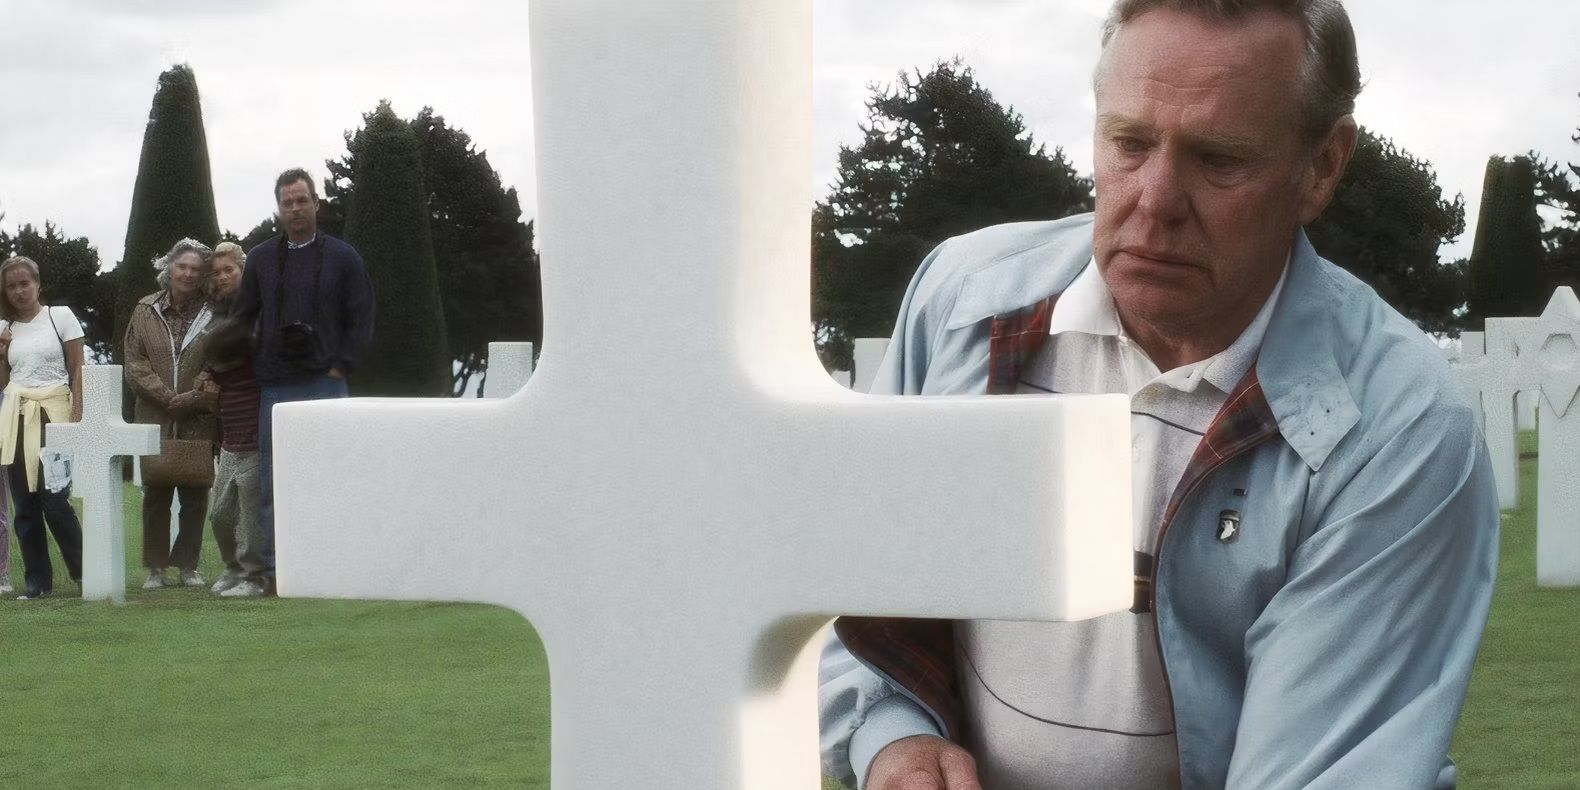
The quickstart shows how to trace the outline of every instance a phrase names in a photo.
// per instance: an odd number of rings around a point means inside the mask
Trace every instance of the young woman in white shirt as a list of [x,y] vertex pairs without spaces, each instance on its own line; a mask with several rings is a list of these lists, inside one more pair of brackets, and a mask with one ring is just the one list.
[[39,456],[45,425],[51,422],[75,422],[81,418],[81,380],[84,355],[84,331],[73,311],[63,306],[48,307],[40,301],[39,267],[33,260],[18,255],[0,265],[0,386],[4,387],[4,400],[0,402],[0,463],[8,464],[9,487],[15,514],[13,523],[23,558],[25,591],[18,599],[29,600],[53,593],[53,574],[44,527],[53,534],[72,580],[81,582],[82,534],[79,520],[70,503],[70,487],[55,493],[45,489]]

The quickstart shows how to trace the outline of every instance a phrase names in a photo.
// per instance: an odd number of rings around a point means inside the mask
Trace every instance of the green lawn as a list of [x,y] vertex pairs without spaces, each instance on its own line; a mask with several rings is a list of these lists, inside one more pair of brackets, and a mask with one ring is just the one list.
[[1535,584],[1535,436],[1523,435],[1521,508],[1504,513],[1499,584],[1469,698],[1452,751],[1462,770],[1463,788],[1494,790],[1580,789],[1580,591],[1540,590]]
[[[541,646],[528,623],[508,611],[478,606],[219,599],[203,589],[140,590],[141,569],[128,568],[133,589],[124,608],[67,598],[0,602],[0,788],[419,788],[548,786],[548,673]],[[137,490],[127,489],[128,554],[135,566],[140,542]],[[212,581],[219,569],[212,543],[205,547],[203,573]],[[74,591],[57,560],[57,596]],[[20,588],[22,573],[13,538],[13,583]]]
[[[197,589],[141,590],[141,574],[130,568],[133,589],[124,608],[64,597],[32,602],[0,601],[0,788],[347,788],[548,787],[547,671],[540,645],[530,626],[510,612],[479,606],[339,603],[277,600],[221,600]],[[1534,584],[1534,460],[1525,460],[1523,508],[1505,515],[1500,588],[1466,712],[1452,752],[1462,767],[1462,788],[1489,789],[1580,788],[1580,591],[1540,591]],[[137,490],[128,489],[129,558],[135,566],[139,543]],[[211,579],[218,570],[212,544],[205,547],[203,574]],[[13,584],[21,585],[20,558],[13,545]],[[62,580],[56,593],[73,589]]]

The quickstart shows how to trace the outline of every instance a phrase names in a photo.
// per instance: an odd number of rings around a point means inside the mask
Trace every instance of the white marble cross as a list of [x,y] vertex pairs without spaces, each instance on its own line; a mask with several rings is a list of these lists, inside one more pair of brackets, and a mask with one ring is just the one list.
[[125,530],[123,508],[123,466],[126,458],[160,453],[159,426],[130,424],[123,421],[121,403],[123,383],[122,367],[113,365],[88,365],[83,368],[84,408],[81,422],[45,425],[46,447],[71,455],[73,493],[84,501],[82,589],[84,599],[125,601]]
[[1520,392],[1516,398],[1516,411],[1519,431],[1535,430],[1537,426],[1537,415],[1540,409],[1540,394],[1535,392]]
[[278,583],[285,596],[470,601],[504,605],[527,616],[542,637],[550,664],[552,784],[556,790],[805,790],[818,786],[815,657],[807,642],[832,614],[1037,620],[1080,619],[1126,609],[1131,599],[1129,424],[1125,397],[891,398],[855,394],[833,383],[818,362],[810,339],[808,191],[811,115],[811,0],[536,0],[531,28],[545,312],[544,354],[523,392],[505,400],[359,400],[281,405],[275,418]]
[[491,342],[488,346],[488,357],[482,397],[490,399],[508,398],[521,390],[529,379],[533,369],[533,343]]
[[1490,318],[1486,320],[1488,357],[1503,356],[1510,377],[1520,390],[1541,390],[1541,405],[1537,474],[1537,583],[1544,587],[1580,587],[1580,410],[1573,408],[1580,388],[1580,302],[1572,288],[1558,288],[1540,318]]
[[1519,502],[1519,455],[1515,418],[1517,386],[1512,368],[1513,348],[1495,348],[1492,354],[1488,353],[1485,334],[1481,332],[1464,332],[1461,336],[1462,345],[1459,355],[1452,360],[1455,376],[1476,411],[1476,424],[1482,428],[1491,459],[1498,492],[1500,509],[1517,509]]

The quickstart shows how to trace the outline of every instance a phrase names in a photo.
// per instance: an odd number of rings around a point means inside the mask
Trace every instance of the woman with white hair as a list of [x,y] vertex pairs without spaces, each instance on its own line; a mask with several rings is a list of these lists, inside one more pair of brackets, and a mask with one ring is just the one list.
[[53,493],[43,485],[40,458],[44,424],[79,421],[81,414],[81,372],[84,356],[84,329],[69,307],[45,305],[40,300],[40,269],[32,259],[16,255],[0,265],[0,375],[5,397],[0,406],[0,463],[9,464],[8,477],[15,516],[13,522],[24,561],[25,590],[19,599],[35,599],[53,593],[53,574],[45,528],[53,534],[72,580],[81,581],[82,535],[79,521],[70,503],[70,487]]
[[[127,381],[134,393],[136,422],[161,426],[161,455],[142,458],[143,563],[148,572],[145,589],[167,586],[166,569],[177,569],[181,586],[204,586],[197,569],[214,470],[214,438],[213,397],[196,385],[204,363],[204,336],[212,320],[205,285],[213,253],[209,247],[192,239],[183,239],[154,263],[161,290],[138,301],[129,321],[124,342]],[[181,507],[179,530],[173,547],[169,539],[172,501],[179,490]]]

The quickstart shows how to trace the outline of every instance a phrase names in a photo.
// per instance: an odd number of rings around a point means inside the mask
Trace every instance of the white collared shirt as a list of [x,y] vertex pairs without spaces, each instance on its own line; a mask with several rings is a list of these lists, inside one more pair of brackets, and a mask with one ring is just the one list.
[[1254,364],[1284,280],[1283,274],[1252,322],[1228,348],[1204,360],[1161,373],[1142,348],[1126,335],[1105,282],[1094,262],[1089,264],[1056,301],[1050,320],[1050,339],[1042,354],[1025,372],[1020,392],[1121,393],[1131,395],[1135,537],[1136,550],[1148,553],[1171,495],[1199,441],[1231,393]]
[[[966,668],[961,673],[962,697],[978,737],[973,749],[984,786],[1002,790],[1073,790],[1077,788],[1169,788],[1177,786],[1174,727],[1152,613],[1123,612],[1075,623],[1019,623],[977,620],[960,622],[956,631]],[[1047,343],[1023,372],[1019,393],[1124,393],[1132,396],[1133,544],[1138,553],[1151,555],[1166,505],[1205,431],[1255,361],[1283,283],[1283,277],[1253,321],[1227,349],[1207,359],[1164,372],[1124,332],[1109,291],[1094,262],[1088,266],[1055,302]]]

